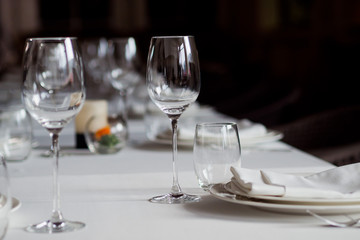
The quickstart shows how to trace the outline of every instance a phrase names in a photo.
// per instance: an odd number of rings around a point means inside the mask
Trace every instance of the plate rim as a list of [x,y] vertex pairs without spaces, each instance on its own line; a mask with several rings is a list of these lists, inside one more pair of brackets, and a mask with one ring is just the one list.
[[[209,193],[214,197],[220,200],[243,205],[259,208],[276,212],[289,213],[296,213],[309,214],[305,211],[309,210],[320,213],[329,214],[334,214],[355,213],[360,212],[360,204],[354,204],[326,205],[318,205],[320,204],[312,205],[306,205],[288,204],[272,202],[265,202],[258,200],[254,200],[243,198],[245,199],[237,199],[235,194],[230,193],[225,190],[222,184],[213,184],[209,189]],[[223,188],[226,192],[221,193],[218,189],[219,187]]]

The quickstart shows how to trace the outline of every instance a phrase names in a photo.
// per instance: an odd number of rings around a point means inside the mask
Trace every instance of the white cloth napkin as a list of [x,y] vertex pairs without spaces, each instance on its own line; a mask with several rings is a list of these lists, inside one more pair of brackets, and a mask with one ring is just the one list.
[[269,171],[248,169],[244,168],[237,168],[231,167],[231,171],[234,177],[233,177],[231,182],[232,188],[238,188],[247,194],[257,196],[261,195],[268,196],[293,197],[300,198],[360,198],[360,163],[356,163],[335,168],[307,176],[303,176],[278,173]]
[[245,139],[251,138],[264,136],[266,134],[267,130],[265,126],[259,123],[255,123],[247,119],[242,119],[237,122],[238,129],[240,140]]
[[[255,123],[247,119],[242,119],[237,122],[239,136],[241,143],[242,141],[246,142],[247,138],[248,139],[265,136],[264,135],[266,134],[267,130],[265,126],[259,123]],[[182,125],[179,129],[178,138],[182,140],[188,140],[192,141],[194,138],[196,122],[186,122],[186,123]],[[163,139],[171,139],[172,135],[171,129],[169,129],[165,131],[158,134],[157,137]]]

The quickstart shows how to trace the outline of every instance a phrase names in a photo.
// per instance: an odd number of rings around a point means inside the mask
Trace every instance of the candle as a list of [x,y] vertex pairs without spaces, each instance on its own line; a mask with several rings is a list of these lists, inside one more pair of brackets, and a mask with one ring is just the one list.
[[87,146],[84,137],[85,127],[87,123],[92,117],[96,117],[89,127],[89,132],[95,132],[100,129],[108,125],[107,117],[108,113],[108,104],[106,100],[86,100],[83,107],[76,117],[75,119],[76,141],[76,148],[87,148]]

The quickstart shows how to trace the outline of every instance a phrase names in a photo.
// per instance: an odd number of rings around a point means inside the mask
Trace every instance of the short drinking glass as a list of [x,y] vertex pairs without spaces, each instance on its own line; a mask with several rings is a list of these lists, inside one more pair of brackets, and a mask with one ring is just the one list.
[[240,143],[237,126],[235,123],[200,123],[196,125],[193,154],[195,172],[197,176],[199,184],[204,190],[208,190],[211,185],[219,183],[227,183],[231,178],[230,166],[240,167],[241,163],[241,152]]
[[18,161],[25,160],[29,155],[31,151],[32,145],[32,125],[30,117],[22,106],[13,106],[8,109],[2,112],[0,111],[0,151],[2,151],[7,161]]

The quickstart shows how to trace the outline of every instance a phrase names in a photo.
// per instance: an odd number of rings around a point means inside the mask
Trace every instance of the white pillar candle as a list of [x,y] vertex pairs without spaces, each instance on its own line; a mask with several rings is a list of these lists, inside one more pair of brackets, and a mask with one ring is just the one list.
[[75,125],[76,133],[84,133],[86,124],[89,120],[90,118],[94,116],[96,117],[92,123],[89,127],[89,131],[92,132],[96,132],[97,130],[102,128],[108,125],[107,117],[108,113],[108,104],[106,100],[86,100],[83,107],[76,117],[75,120]]

